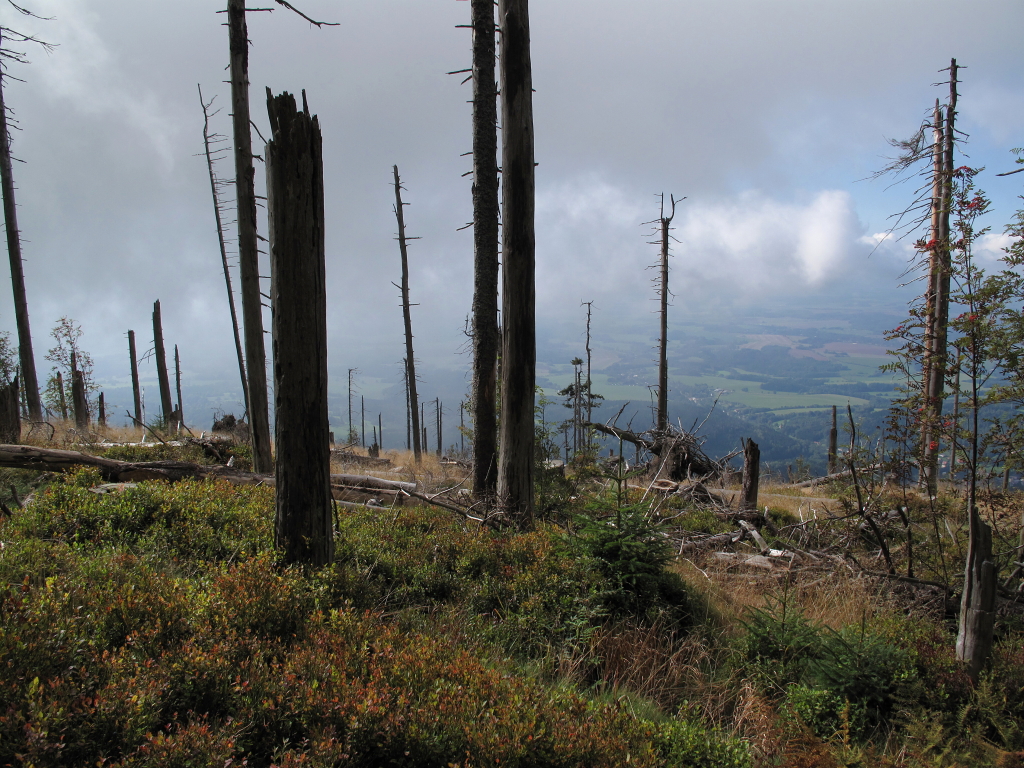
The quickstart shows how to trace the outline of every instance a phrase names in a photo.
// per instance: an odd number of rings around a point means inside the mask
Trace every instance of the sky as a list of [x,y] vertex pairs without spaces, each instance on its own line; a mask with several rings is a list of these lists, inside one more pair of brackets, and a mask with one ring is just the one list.
[[[994,177],[1014,167],[1010,149],[1024,144],[1024,51],[1019,42],[1024,6],[1016,0],[717,0],[708,3],[673,0],[534,0],[531,10],[537,173],[537,314],[542,340],[582,338],[585,300],[595,302],[595,343],[622,328],[648,323],[654,336],[651,227],[662,192],[681,198],[673,225],[672,312],[730,315],[755,305],[778,307],[794,302],[841,303],[856,294],[899,305],[908,295],[896,289],[910,254],[909,241],[880,240],[916,186],[869,179],[893,152],[886,139],[909,137],[931,110],[952,56],[962,65],[958,125],[969,137],[962,163],[989,168],[978,180],[995,202],[980,256],[994,264],[1024,176]],[[14,138],[15,176],[37,367],[45,376],[49,329],[64,315],[81,324],[99,384],[130,403],[126,332],[133,328],[146,348],[153,300],[161,299],[165,339],[182,350],[183,384],[203,422],[214,409],[239,410],[240,395],[202,143],[202,117],[197,86],[221,108],[212,129],[230,135],[227,33],[222,0],[24,0],[44,21],[27,20],[0,3],[0,24],[31,33],[57,45],[50,54],[24,46],[32,63],[14,68],[4,95],[21,128]],[[357,368],[367,396],[398,386],[403,348],[391,167],[398,164],[404,184],[411,249],[413,321],[425,392],[469,385],[465,325],[471,301],[472,246],[469,168],[471,85],[449,72],[470,66],[469,3],[464,0],[295,0],[306,15],[340,25],[317,29],[285,9],[249,14],[252,115],[266,136],[265,92],[305,91],[323,131],[326,182],[329,366],[334,399],[345,390],[348,368]],[[0,295],[0,331],[16,331],[10,292]],[[155,401],[155,366],[149,361],[142,372]],[[229,157],[217,173],[232,176]]]

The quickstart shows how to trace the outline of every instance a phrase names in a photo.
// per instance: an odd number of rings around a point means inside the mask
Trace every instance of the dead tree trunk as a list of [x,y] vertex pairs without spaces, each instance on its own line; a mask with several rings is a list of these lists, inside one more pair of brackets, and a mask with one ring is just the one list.
[[75,424],[78,430],[88,430],[90,418],[86,392],[86,387],[83,373],[79,370],[73,370],[72,375],[72,401]]
[[970,513],[970,540],[966,568],[966,575],[961,603],[960,622],[956,648],[957,658],[967,662],[969,675],[976,683],[980,673],[991,652],[993,641],[997,579],[992,553],[992,530],[981,519],[977,509],[973,508]]
[[63,377],[61,371],[56,371],[56,383],[58,391],[58,399],[62,420],[67,421],[68,419],[68,412]]
[[832,409],[831,425],[829,433],[827,475],[833,475],[837,470],[837,458],[838,454],[837,441],[838,436],[837,421],[837,408],[833,404]]
[[535,276],[535,177],[532,78],[528,0],[498,0],[501,35],[500,61],[502,105],[503,252],[501,413],[497,495],[508,515],[522,528],[532,528],[534,508],[534,481],[533,477],[536,361]]
[[[0,74],[0,187],[3,195],[4,215],[14,298],[14,305],[19,344],[19,363],[30,419],[37,421],[42,420],[42,409],[33,352],[20,238],[20,231],[18,227],[11,152],[11,143],[3,92],[3,76]],[[2,40],[2,29],[0,29],[0,40]]]
[[408,368],[407,362],[403,358],[403,373],[405,388],[405,395],[407,431],[407,450],[412,450],[412,429],[411,400],[409,387]]
[[443,451],[442,428],[442,405],[438,397],[435,401],[437,438],[437,449],[436,454],[439,459],[442,457]]
[[128,333],[131,368],[131,374],[135,415],[134,417],[136,424],[143,424],[143,417],[141,399],[141,393],[137,360],[137,352],[136,347],[135,334],[133,330],[129,330]]
[[932,148],[932,166],[928,266],[922,346],[921,380],[922,416],[920,426],[920,472],[919,483],[923,488],[933,485],[928,478],[934,471],[938,452],[929,450],[935,429],[928,399],[928,392],[932,377],[934,336],[936,332],[936,301],[942,264],[940,247],[942,211],[944,206],[944,120],[940,102],[936,98],[932,122],[933,143]]
[[406,204],[402,202],[401,193],[402,189],[397,165],[393,166],[395,194],[395,212],[397,220],[402,272],[401,284],[399,288],[401,293],[406,347],[406,371],[409,395],[409,408],[412,420],[413,450],[416,463],[421,462],[421,452],[426,449],[425,444],[421,444],[418,399],[416,387],[415,360],[413,348],[413,337],[411,327],[411,305],[409,295],[409,276],[407,242],[409,238],[405,234],[404,208]]
[[178,348],[176,344],[174,349],[175,371],[175,383],[177,399],[177,406],[176,410],[178,423],[184,425],[183,410],[183,403],[181,385],[181,377],[180,360]]
[[154,304],[153,314],[154,354],[156,361],[162,413],[162,419],[165,426],[169,426],[173,417],[173,410],[162,329],[162,322],[160,304],[158,299]]
[[760,452],[759,447],[753,440],[748,438],[743,444],[743,451],[744,459],[740,505],[742,510],[756,510],[758,503],[759,475]]
[[471,0],[473,38],[473,188],[474,226],[474,286],[472,330],[473,336],[473,491],[479,501],[494,497],[497,485],[496,370],[501,341],[498,323],[499,237],[499,190],[497,152],[497,89],[495,79],[495,29],[493,0]]
[[240,277],[248,387],[248,405],[254,469],[258,472],[268,472],[273,468],[269,424],[267,381],[257,236],[257,220],[249,102],[248,57],[248,42],[244,0],[227,0],[230,53],[230,78],[231,82]]
[[322,141],[318,119],[310,114],[303,91],[302,113],[297,111],[294,97],[286,92],[274,98],[268,88],[267,95],[272,137],[266,148],[272,299],[275,400],[275,439],[277,444],[275,545],[284,551],[285,561],[327,565],[333,560],[332,496],[330,488],[325,255]]
[[105,394],[100,391],[98,398],[98,417],[97,422],[99,427],[105,428],[107,426],[106,419]]
[[[587,309],[586,332],[585,348],[586,354],[586,379],[585,392],[586,422],[592,421],[592,416],[593,404],[591,370],[592,362],[591,337],[591,329],[592,309],[593,301],[583,302]],[[588,446],[591,441],[588,438]]]
[[203,99],[200,86],[199,93],[204,115],[204,145],[211,185],[219,247],[224,275],[234,342],[235,346],[244,402],[247,414],[249,409],[248,394],[248,386],[243,353],[227,255],[218,186],[219,182],[215,175],[213,151],[211,149],[211,136],[209,128],[209,105]]
[[674,217],[675,207],[675,199],[670,194],[671,212],[666,218],[664,211],[664,202],[662,193],[659,221],[661,254],[658,290],[660,301],[659,375],[657,414],[657,430],[665,430],[668,426],[668,378],[667,355],[667,334],[668,330],[667,315],[669,296],[668,278],[669,274],[669,236],[671,222]]
[[932,282],[934,289],[934,303],[930,325],[932,333],[929,342],[929,367],[925,393],[926,421],[929,425],[929,437],[922,447],[923,465],[930,495],[937,492],[937,472],[939,449],[939,427],[941,420],[947,364],[949,300],[951,273],[950,215],[952,210],[955,134],[955,122],[957,99],[957,62],[952,58],[950,68],[950,98],[946,110],[942,143],[942,192],[937,234],[932,250]]
[[16,444],[20,443],[21,431],[21,422],[19,410],[19,379],[16,375],[9,384],[0,386],[0,443]]

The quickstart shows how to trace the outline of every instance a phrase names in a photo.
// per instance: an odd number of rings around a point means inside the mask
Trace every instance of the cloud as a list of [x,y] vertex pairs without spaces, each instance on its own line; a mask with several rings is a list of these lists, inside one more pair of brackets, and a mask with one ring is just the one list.
[[1007,248],[1019,239],[1006,233],[989,233],[981,236],[975,244],[974,251],[976,257],[986,269],[998,268]]
[[860,228],[851,197],[844,191],[826,190],[817,193],[807,202],[782,202],[755,192],[745,192],[732,201],[695,204],[683,211],[682,221],[677,224],[679,264],[701,284],[719,287],[727,285],[740,292],[797,290],[822,287],[842,272],[855,249]]
[[[822,190],[801,201],[781,201],[752,190],[714,201],[681,201],[674,218],[670,285],[674,294],[686,303],[726,302],[769,292],[783,295],[795,292],[827,290],[838,286],[885,235],[863,236],[852,198],[845,191]],[[656,225],[640,226],[658,217],[658,201],[593,176],[541,190],[537,200],[538,312],[552,317],[577,308],[580,301],[593,299],[601,306],[626,313],[651,310],[646,300],[653,298],[650,267],[658,261]]]
[[32,78],[44,87],[40,90],[51,100],[70,103],[79,114],[93,117],[104,115],[109,119],[123,119],[157,154],[165,171],[173,169],[176,153],[174,143],[176,121],[163,106],[155,89],[145,86],[145,79],[132,77],[141,74],[141,67],[127,67],[100,33],[102,18],[78,0],[54,0],[46,10],[52,18],[44,23],[36,23],[41,28],[35,32],[41,39],[57,41],[57,46],[50,54],[33,56]]

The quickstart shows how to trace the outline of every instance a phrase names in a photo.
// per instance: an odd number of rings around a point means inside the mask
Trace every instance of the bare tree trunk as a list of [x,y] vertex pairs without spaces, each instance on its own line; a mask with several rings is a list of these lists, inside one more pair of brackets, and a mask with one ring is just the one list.
[[533,478],[536,362],[535,276],[535,177],[532,78],[528,0],[498,0],[501,35],[500,64],[502,104],[503,256],[501,413],[497,495],[508,515],[523,529],[532,528],[534,513],[534,482]]
[[837,407],[832,405],[831,425],[829,433],[827,474],[830,475],[837,471],[837,440],[838,436],[837,421]]
[[664,201],[662,193],[659,221],[661,252],[659,289],[660,299],[659,377],[657,415],[657,430],[666,430],[668,426],[668,376],[667,353],[667,334],[668,330],[667,315],[669,299],[669,234],[671,222],[674,216],[676,202],[670,194],[671,212],[667,218],[664,213]]
[[437,442],[437,450],[436,454],[439,459],[442,457],[443,451],[442,428],[442,405],[438,397],[435,402],[436,416]]
[[361,395],[361,419],[360,442],[361,447],[366,447],[365,430],[365,397]]
[[136,424],[143,424],[143,418],[141,400],[141,393],[137,360],[137,356],[135,332],[129,329],[128,333],[131,368],[131,374],[135,415],[134,417]]
[[742,487],[740,499],[740,508],[746,510],[756,510],[758,505],[759,471],[760,454],[759,447],[753,440],[748,438],[743,444],[744,466],[743,464]]
[[180,360],[178,348],[176,344],[174,349],[175,371],[175,381],[177,400],[177,406],[176,410],[177,416],[177,420],[184,425],[183,410],[183,403],[181,385],[181,377]]
[[412,426],[411,403],[410,392],[409,388],[408,367],[407,361],[403,358],[403,373],[405,388],[405,395],[407,423],[407,450],[412,450]]
[[354,444],[357,440],[358,434],[353,425],[352,414],[352,380],[353,374],[358,369],[348,368],[348,432],[346,444]]
[[499,189],[497,155],[497,91],[495,79],[495,29],[493,0],[471,0],[473,36],[473,181],[474,231],[474,286],[472,330],[473,336],[473,491],[478,500],[487,500],[495,495],[497,484],[496,368],[501,341],[498,323],[499,238]]
[[61,420],[68,421],[68,412],[63,377],[61,372],[57,370],[56,379],[59,397],[59,404],[61,412]]
[[332,496],[330,487],[325,256],[322,142],[318,119],[310,115],[303,92],[303,111],[298,113],[293,95],[286,93],[274,98],[268,88],[267,95],[272,137],[266,148],[267,181],[270,241],[275,392],[276,488],[275,545],[284,550],[285,561],[327,565],[333,560]]
[[928,279],[926,290],[921,381],[922,404],[923,408],[920,429],[920,486],[924,488],[935,487],[930,478],[935,472],[937,451],[929,449],[936,427],[928,394],[932,379],[933,359],[932,349],[936,332],[936,302],[942,264],[940,243],[942,213],[944,205],[944,140],[943,113],[937,98],[932,121],[933,145],[932,190],[930,208],[931,219],[929,232]]
[[406,366],[413,439],[413,451],[417,464],[421,459],[421,453],[426,447],[420,440],[420,428],[418,400],[416,385],[415,362],[411,324],[407,238],[405,231],[404,212],[404,204],[401,197],[401,184],[397,165],[393,166],[395,194],[395,212],[397,219],[402,271],[401,285],[399,287],[401,292],[406,346]]
[[100,392],[98,399],[98,426],[104,428],[107,426],[106,421],[106,417],[105,396],[103,392]]
[[219,247],[224,275],[233,335],[245,407],[248,415],[249,408],[248,385],[243,352],[228,262],[217,179],[214,170],[214,160],[211,148],[211,135],[209,129],[209,105],[204,102],[200,88],[199,93],[204,115],[204,145],[211,185]]
[[586,355],[586,398],[585,402],[586,412],[586,421],[591,423],[593,406],[591,370],[592,362],[591,335],[592,301],[582,303],[587,306],[586,337],[585,347]]
[[19,410],[19,379],[16,375],[11,383],[4,385],[0,385],[0,443],[19,444],[21,435],[21,422]]
[[72,375],[72,403],[76,428],[80,430],[88,430],[90,418],[86,394],[86,387],[83,373],[79,370],[73,370]]
[[19,361],[23,386],[31,420],[42,420],[42,409],[33,352],[20,238],[20,231],[18,227],[11,152],[11,138],[9,132],[3,92],[3,77],[0,75],[0,184],[2,188],[5,223],[13,290],[15,315],[19,341]]
[[957,364],[954,387],[954,398],[952,420],[952,431],[950,463],[948,478],[951,485],[955,488],[955,474],[957,469],[958,434],[960,419],[960,391],[961,369],[960,361],[957,359]]
[[937,461],[939,448],[938,431],[942,413],[947,359],[948,324],[951,269],[950,217],[952,208],[956,109],[957,99],[957,61],[952,58],[950,68],[950,100],[946,110],[943,141],[942,202],[939,219],[938,237],[932,252],[938,260],[934,280],[935,293],[933,331],[930,341],[930,365],[926,393],[926,409],[927,419],[932,426],[929,439],[923,447],[924,465],[926,471],[929,493],[933,495],[937,492]]
[[165,351],[162,328],[160,303],[158,299],[154,304],[153,316],[154,354],[156,361],[161,402],[162,416],[165,426],[169,426],[173,416],[173,408],[171,400],[171,393],[166,362]]
[[259,273],[256,206],[249,102],[248,43],[244,0],[228,0],[228,19],[230,50],[230,77],[231,81],[240,276],[248,387],[248,404],[254,471],[261,473],[269,472],[273,466],[269,424],[266,360]]

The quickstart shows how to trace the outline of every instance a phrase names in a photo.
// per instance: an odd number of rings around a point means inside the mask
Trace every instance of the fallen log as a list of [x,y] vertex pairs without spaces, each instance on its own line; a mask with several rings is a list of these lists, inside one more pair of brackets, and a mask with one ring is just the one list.
[[[851,470],[847,469],[841,471],[789,485],[789,487],[796,488],[803,488],[812,487],[835,480],[850,476]],[[870,472],[883,468],[878,464],[873,465],[861,468],[860,471],[865,472]]]
[[[31,446],[0,444],[0,467],[41,471],[67,472],[83,466],[96,468],[107,483],[124,483],[148,480],[163,480],[174,482],[185,479],[221,479],[237,485],[274,485],[274,475],[246,472],[222,465],[201,465],[189,462],[173,461],[129,462],[97,456],[80,452]],[[363,475],[335,474],[330,476],[332,489],[355,489],[372,493],[389,492],[393,494],[417,490],[416,483],[387,480]]]

